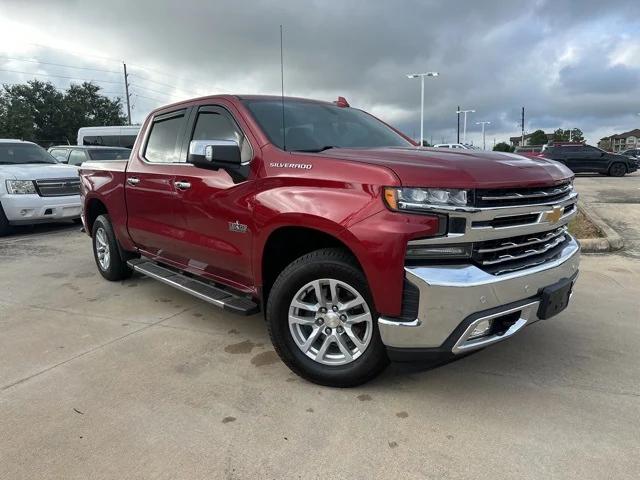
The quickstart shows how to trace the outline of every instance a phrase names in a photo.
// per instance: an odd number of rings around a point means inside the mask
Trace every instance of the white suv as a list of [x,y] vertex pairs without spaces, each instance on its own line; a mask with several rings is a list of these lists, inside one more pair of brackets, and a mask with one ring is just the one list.
[[79,219],[81,211],[81,203],[79,193],[80,182],[77,168],[73,166],[61,165],[43,148],[31,142],[16,140],[0,139],[0,236],[8,234],[12,225],[19,225]]

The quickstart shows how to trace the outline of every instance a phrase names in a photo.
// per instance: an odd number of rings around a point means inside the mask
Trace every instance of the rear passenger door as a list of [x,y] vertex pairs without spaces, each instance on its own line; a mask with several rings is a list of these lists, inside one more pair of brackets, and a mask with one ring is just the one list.
[[[251,256],[250,257],[253,232],[252,223],[252,211],[249,202],[251,192],[249,179],[233,179],[225,169],[215,170],[191,166],[181,170],[175,180],[184,187],[178,193],[185,214],[187,242],[184,246],[184,254],[189,257],[189,265],[198,269],[200,273],[241,289],[252,286]],[[241,160],[247,166],[252,159],[254,150],[249,140],[230,111],[219,105],[205,105],[195,107],[190,124],[187,144],[192,140],[234,140],[241,148]]]
[[165,111],[154,116],[146,129],[146,136],[140,149],[131,155],[127,168],[125,183],[125,194],[127,206],[127,223],[129,234],[138,247],[148,255],[184,267],[189,259],[184,253],[185,247],[188,243],[181,191],[175,186],[176,176],[193,167],[186,164],[185,133],[191,109],[182,108],[172,111]]

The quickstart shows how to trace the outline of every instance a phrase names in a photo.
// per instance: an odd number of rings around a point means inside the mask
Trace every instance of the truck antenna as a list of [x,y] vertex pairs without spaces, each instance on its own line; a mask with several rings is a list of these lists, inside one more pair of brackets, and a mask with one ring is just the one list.
[[287,151],[286,150],[286,131],[285,118],[284,95],[284,78],[283,55],[283,27],[284,26],[280,25],[280,49],[281,71],[281,93],[282,115],[282,128],[283,150]]

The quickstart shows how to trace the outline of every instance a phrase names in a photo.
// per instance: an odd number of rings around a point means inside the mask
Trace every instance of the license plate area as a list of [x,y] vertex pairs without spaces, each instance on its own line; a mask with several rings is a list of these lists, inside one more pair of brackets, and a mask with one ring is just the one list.
[[573,283],[573,279],[565,278],[552,285],[544,288],[541,293],[541,298],[537,316],[541,319],[547,319],[552,317],[563,311],[568,305],[572,290]]

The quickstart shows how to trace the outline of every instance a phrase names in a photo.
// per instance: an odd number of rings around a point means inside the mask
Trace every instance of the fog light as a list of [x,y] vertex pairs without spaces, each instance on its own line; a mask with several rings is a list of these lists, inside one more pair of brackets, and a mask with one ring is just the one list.
[[488,335],[490,331],[491,327],[491,320],[482,320],[476,325],[471,333],[467,339],[472,339],[477,338]]
[[406,253],[406,258],[410,260],[429,259],[463,258],[468,258],[471,254],[471,244],[464,244],[462,245],[434,246],[426,245],[408,245]]
[[29,210],[23,209],[21,210],[20,211],[20,215],[23,216],[27,215],[28,211]]

